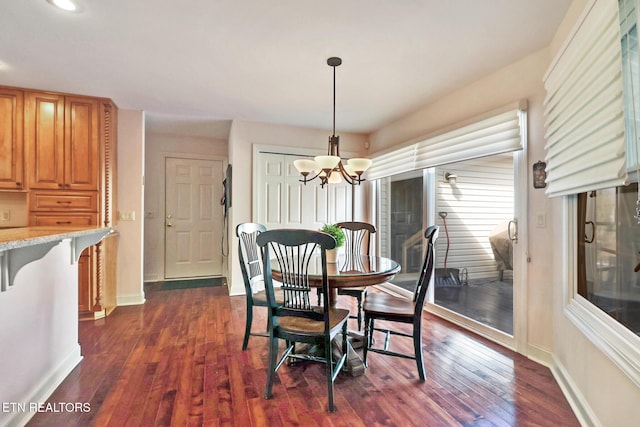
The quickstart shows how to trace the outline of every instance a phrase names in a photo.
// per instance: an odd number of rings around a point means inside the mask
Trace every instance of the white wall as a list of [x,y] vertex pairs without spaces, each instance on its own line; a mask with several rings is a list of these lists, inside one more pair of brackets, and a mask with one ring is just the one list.
[[164,279],[164,265],[165,227],[164,214],[165,192],[165,157],[170,156],[177,157],[221,159],[227,162],[227,140],[210,137],[188,135],[181,131],[177,133],[172,129],[162,129],[167,133],[146,132],[145,181],[144,204],[145,208],[144,239],[144,281],[159,281]]
[[[244,294],[243,280],[237,258],[237,239],[235,235],[235,227],[240,223],[253,221],[252,214],[252,202],[253,198],[252,189],[253,177],[252,164],[253,148],[254,144],[278,147],[278,151],[285,153],[293,151],[298,147],[302,147],[306,149],[318,149],[320,153],[326,153],[328,141],[331,131],[250,122],[234,121],[231,127],[229,142],[229,163],[233,165],[232,209],[230,209],[228,227],[230,239],[230,251],[228,259],[228,267],[230,272],[228,276],[230,295]],[[366,136],[355,134],[337,133],[340,137],[340,152],[353,152],[368,156],[365,146]]]
[[[17,403],[44,402],[81,359],[80,347],[78,343],[78,274],[77,265],[72,265],[70,240],[66,240],[52,248],[50,252],[41,259],[28,264],[18,271],[12,288],[0,294],[0,322],[3,326],[0,330],[0,403]],[[35,412],[28,412],[28,408],[26,413],[9,408],[10,412],[0,411],[0,425],[23,425]]]
[[118,246],[117,275],[117,306],[142,304],[145,300],[143,286],[143,261],[144,163],[144,111],[119,109],[118,114],[118,152],[117,175],[117,207],[119,212],[135,212],[135,221],[118,221],[118,230],[120,234]]

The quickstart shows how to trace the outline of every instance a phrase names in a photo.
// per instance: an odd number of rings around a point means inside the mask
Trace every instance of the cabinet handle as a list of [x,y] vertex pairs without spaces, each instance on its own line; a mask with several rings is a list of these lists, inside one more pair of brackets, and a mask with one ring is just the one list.
[[64,224],[68,225],[73,223],[70,221],[56,221],[56,224],[59,225],[66,225]]
[[16,186],[21,187],[22,187],[22,183],[20,182],[16,182]]
[[69,201],[56,201],[56,203],[61,204],[70,204],[73,202]]
[[63,188],[63,184],[59,183],[58,182],[58,187],[61,188]]

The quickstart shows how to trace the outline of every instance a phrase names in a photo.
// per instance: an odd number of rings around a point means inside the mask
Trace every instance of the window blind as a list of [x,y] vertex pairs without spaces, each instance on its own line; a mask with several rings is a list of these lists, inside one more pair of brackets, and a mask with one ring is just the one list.
[[415,169],[415,161],[416,143],[372,158],[372,164],[367,173],[367,180],[373,180],[410,171]]
[[520,116],[520,110],[515,106],[510,106],[508,111],[490,115],[489,117],[474,122],[468,125],[459,127],[454,130],[429,138],[417,143],[416,152],[416,168],[420,169],[514,151],[521,150],[523,146],[521,135]]
[[544,102],[545,110],[547,180],[548,184],[547,193],[551,197],[584,192],[629,183],[626,171],[621,50],[617,0],[594,0],[571,36],[552,63],[544,78],[545,87],[547,94]]
[[436,136],[419,138],[409,145],[373,158],[373,163],[368,172],[368,179],[372,180],[405,172],[461,161],[514,151],[523,149],[524,132],[526,119],[526,101],[519,103],[514,103],[502,108],[472,119],[463,124],[457,125],[450,130],[439,132]]

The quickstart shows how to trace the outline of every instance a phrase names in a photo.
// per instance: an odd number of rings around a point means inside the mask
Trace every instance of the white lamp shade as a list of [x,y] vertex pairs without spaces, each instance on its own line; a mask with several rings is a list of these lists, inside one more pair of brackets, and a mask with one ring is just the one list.
[[317,156],[314,158],[315,162],[320,169],[324,170],[333,169],[340,161],[340,157],[327,155],[323,155],[321,156]]
[[316,169],[317,167],[316,163],[312,160],[308,159],[298,159],[294,161],[294,165],[298,171],[298,172],[303,173],[309,173]]
[[341,174],[338,172],[335,171],[329,176],[328,183],[333,184],[337,184],[342,182]]
[[364,158],[352,158],[347,161],[347,164],[351,167],[353,171],[359,172],[361,173],[365,171],[371,166],[372,162],[372,160]]
[[352,166],[347,163],[348,164],[343,164],[343,167],[347,174],[352,177],[357,177],[357,173],[355,171]]

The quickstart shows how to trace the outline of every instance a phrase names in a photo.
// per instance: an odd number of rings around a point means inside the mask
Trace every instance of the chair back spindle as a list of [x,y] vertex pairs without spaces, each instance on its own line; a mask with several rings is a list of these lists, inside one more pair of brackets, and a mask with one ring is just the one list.
[[253,293],[251,286],[256,280],[261,280],[263,272],[261,255],[256,240],[258,235],[266,230],[265,225],[254,223],[242,223],[237,226],[236,231],[238,238],[238,253],[241,269],[245,283],[245,291]]
[[[278,265],[282,283],[281,288],[284,294],[284,305],[273,305],[279,315],[303,315],[304,317],[322,319],[323,313],[314,308],[311,304],[309,295],[311,288],[309,281],[309,270],[315,254],[320,252],[323,275],[323,285],[322,290],[323,294],[328,295],[328,281],[326,275],[326,250],[334,248],[336,243],[334,238],[328,234],[310,230],[272,230],[261,234],[258,238],[258,243],[263,249],[263,265],[270,265],[275,261]],[[271,286],[267,284],[266,288],[268,297]],[[265,280],[272,280],[271,275],[266,275]],[[328,310],[326,303],[324,312]]]

